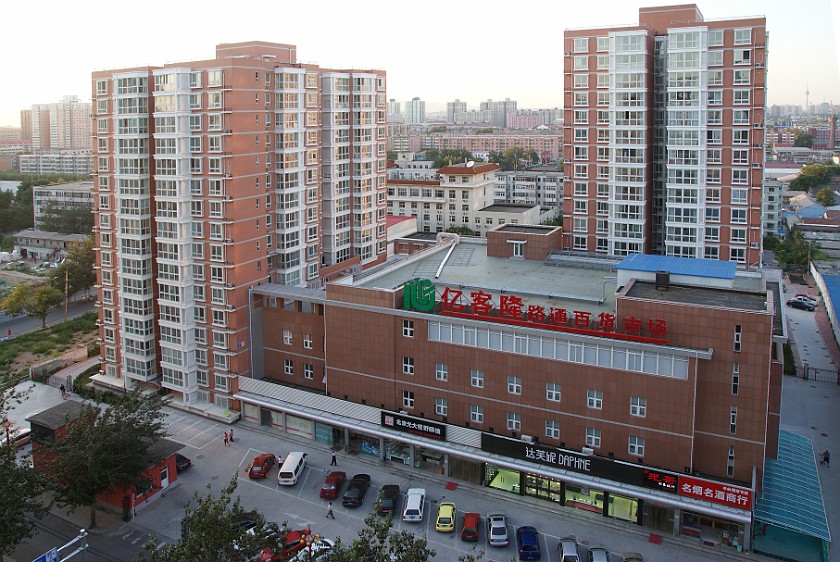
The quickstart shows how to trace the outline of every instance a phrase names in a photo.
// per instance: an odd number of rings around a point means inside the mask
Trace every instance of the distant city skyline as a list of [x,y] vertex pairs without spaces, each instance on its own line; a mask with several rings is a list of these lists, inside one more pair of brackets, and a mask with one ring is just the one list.
[[[216,43],[259,40],[296,44],[307,61],[334,68],[348,67],[384,69],[388,76],[388,98],[404,103],[416,96],[425,101],[429,114],[445,110],[446,102],[459,98],[473,108],[486,99],[517,101],[521,109],[562,107],[562,37],[564,29],[630,25],[638,21],[638,8],[681,3],[661,0],[601,0],[596,11],[584,5],[525,3],[513,14],[437,0],[429,0],[406,14],[379,0],[352,3],[324,0],[285,5],[274,26],[254,26],[255,11],[229,9],[229,5],[210,0],[199,11],[185,4],[153,0],[140,11],[122,12],[115,4],[96,0],[86,4],[83,19],[77,6],[50,0],[44,3],[12,3],[4,9],[4,28],[0,38],[0,76],[7,87],[0,90],[0,126],[20,126],[20,111],[35,104],[56,102],[66,95],[77,95],[83,102],[90,99],[91,71],[127,65],[142,66],[168,61],[211,59]],[[701,0],[696,3],[706,20],[765,15],[769,32],[768,105],[805,105],[807,87],[811,104],[840,103],[840,76],[836,32],[840,27],[840,0],[812,0],[793,10],[782,0],[758,1]],[[343,38],[352,33],[353,48],[349,50]],[[200,30],[199,34],[176,30]]]

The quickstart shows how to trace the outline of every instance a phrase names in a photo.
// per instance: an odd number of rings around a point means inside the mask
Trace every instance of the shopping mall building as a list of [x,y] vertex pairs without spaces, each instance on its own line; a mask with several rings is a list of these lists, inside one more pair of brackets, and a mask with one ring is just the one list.
[[252,288],[253,366],[262,379],[239,377],[236,395],[243,420],[363,454],[517,494],[543,498],[567,509],[580,509],[643,526],[655,533],[688,535],[733,548],[749,550],[752,511],[767,459],[775,459],[778,450],[784,331],[778,279],[766,279],[761,272],[738,271],[734,262],[638,255],[617,259],[579,257],[560,252],[560,228],[506,224],[488,232],[486,240],[464,240],[441,234],[437,245],[314,290],[267,284]]

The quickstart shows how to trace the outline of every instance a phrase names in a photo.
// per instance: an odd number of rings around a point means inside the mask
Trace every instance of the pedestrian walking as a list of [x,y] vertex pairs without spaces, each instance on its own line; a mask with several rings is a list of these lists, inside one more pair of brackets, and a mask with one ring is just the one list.
[[333,511],[332,502],[329,502],[327,512],[325,517],[335,519]]
[[61,384],[59,388],[63,399],[66,399],[66,388],[64,384]]
[[234,440],[234,432],[232,427],[229,433],[229,441],[232,443]]
[[224,446],[228,446],[229,444],[229,436],[227,432],[224,433],[223,443],[224,441]]
[[333,466],[337,466],[337,459],[336,452],[334,451],[332,451],[331,457],[331,461],[330,465]]
[[828,450],[825,450],[822,454],[822,460],[821,458],[820,464],[824,464],[828,467],[830,467],[830,454]]
[[12,333],[12,331],[10,327],[7,331],[7,336],[10,340],[11,339]]

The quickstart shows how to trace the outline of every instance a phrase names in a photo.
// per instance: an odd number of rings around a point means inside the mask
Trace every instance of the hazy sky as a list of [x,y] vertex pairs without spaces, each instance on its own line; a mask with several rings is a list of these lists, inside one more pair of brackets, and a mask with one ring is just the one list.
[[[260,2],[149,0],[144,2],[15,0],[4,3],[0,28],[0,125],[19,126],[19,111],[36,103],[56,102],[65,94],[90,100],[90,71],[213,58],[216,43],[256,40],[297,44],[299,60],[327,67],[382,68],[388,72],[388,97],[403,102],[416,96],[426,101],[429,112],[458,97],[473,108],[486,98],[517,100],[520,108],[558,107],[562,105],[562,39],[564,29],[638,23],[638,7],[685,3],[680,1],[642,0],[603,0],[591,2],[530,1],[503,3],[427,0],[410,3],[390,0],[291,0]],[[806,86],[811,90],[810,102],[840,102],[840,79],[836,38],[840,23],[840,0],[701,0],[696,3],[706,20],[765,15],[770,36],[768,55],[768,104],[804,104]]]

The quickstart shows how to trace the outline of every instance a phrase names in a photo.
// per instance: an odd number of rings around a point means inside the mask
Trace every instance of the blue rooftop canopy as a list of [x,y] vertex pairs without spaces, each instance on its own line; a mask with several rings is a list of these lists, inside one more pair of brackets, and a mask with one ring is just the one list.
[[734,279],[737,266],[735,262],[715,260],[641,254],[632,254],[624,258],[615,268],[619,270],[629,270],[649,272],[667,271],[673,275],[684,275],[709,278]]

